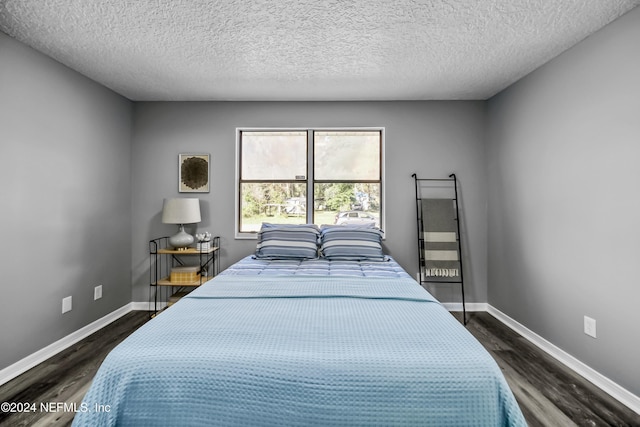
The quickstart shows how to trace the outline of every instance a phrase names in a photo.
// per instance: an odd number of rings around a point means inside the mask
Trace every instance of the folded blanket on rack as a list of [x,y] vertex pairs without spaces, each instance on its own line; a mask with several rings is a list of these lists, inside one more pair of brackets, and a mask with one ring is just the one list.
[[424,248],[424,257],[425,263],[423,273],[424,277],[436,277],[448,279],[459,279],[460,263],[460,255],[458,249],[457,220],[454,201],[450,199],[422,199],[422,213]]

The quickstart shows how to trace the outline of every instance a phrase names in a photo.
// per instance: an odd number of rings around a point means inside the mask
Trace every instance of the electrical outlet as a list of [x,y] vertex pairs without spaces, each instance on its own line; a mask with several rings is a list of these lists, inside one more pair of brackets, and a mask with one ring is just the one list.
[[596,338],[596,320],[587,316],[584,316],[584,333],[594,338]]
[[68,296],[70,297],[63,298],[62,303],[62,312],[63,314],[72,310],[72,296]]
[[99,285],[94,288],[94,300],[98,300],[98,299],[102,298],[102,285]]

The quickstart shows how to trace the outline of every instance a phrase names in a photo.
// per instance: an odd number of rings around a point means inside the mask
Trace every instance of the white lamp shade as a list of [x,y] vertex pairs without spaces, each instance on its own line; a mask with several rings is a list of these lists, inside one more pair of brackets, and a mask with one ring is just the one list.
[[164,199],[163,207],[162,222],[169,224],[186,224],[197,223],[201,221],[201,217],[199,199],[195,198],[173,198],[171,199]]

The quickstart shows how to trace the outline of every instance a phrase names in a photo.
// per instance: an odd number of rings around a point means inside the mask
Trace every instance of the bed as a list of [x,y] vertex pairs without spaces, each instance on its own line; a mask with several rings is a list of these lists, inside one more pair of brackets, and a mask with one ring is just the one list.
[[244,258],[141,327],[109,354],[100,368],[74,419],[74,426],[215,425],[252,425],[343,426],[347,425],[526,426],[525,420],[498,366],[477,340],[437,301],[387,255],[378,260],[335,258],[328,255],[317,258],[280,259],[276,256],[259,257],[260,246],[254,255]]

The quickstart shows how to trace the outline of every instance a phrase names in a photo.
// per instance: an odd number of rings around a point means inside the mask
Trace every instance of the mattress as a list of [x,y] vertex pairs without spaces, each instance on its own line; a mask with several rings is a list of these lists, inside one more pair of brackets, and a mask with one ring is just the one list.
[[217,425],[239,425],[343,426],[348,425],[525,426],[524,418],[497,364],[477,341],[434,298],[405,273],[400,277],[386,276],[388,270],[376,277],[347,274],[302,274],[299,266],[293,274],[272,274],[249,258],[208,282],[137,330],[107,356],[96,376],[74,420],[74,426]]

